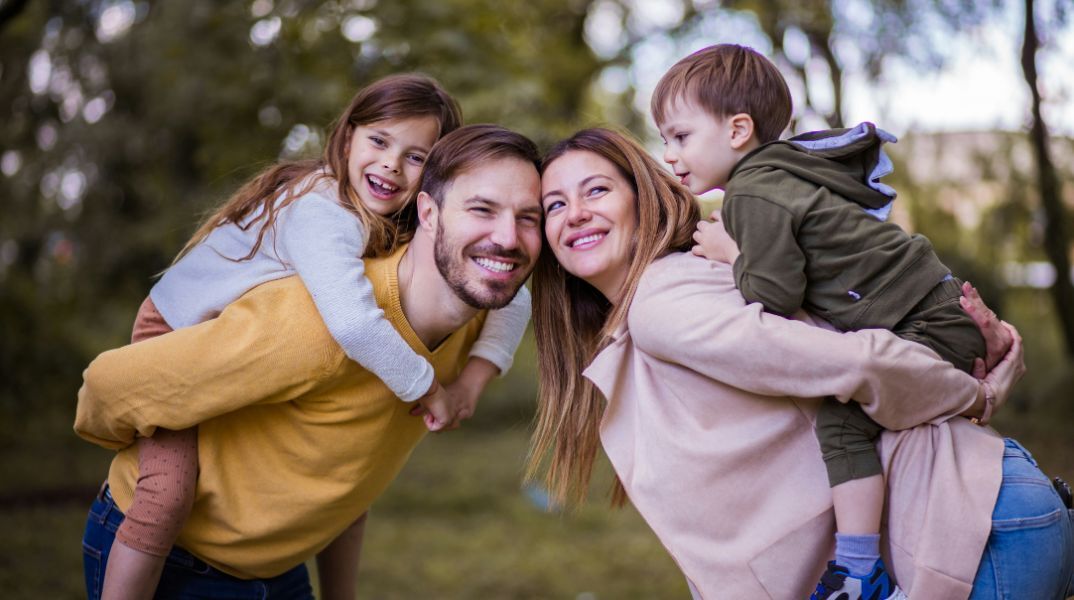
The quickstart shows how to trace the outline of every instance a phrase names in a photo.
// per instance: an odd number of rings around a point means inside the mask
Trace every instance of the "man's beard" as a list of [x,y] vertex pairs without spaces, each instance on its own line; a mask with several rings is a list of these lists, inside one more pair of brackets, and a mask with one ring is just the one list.
[[[434,260],[439,272],[457,297],[470,307],[478,309],[497,309],[502,308],[511,302],[521,286],[521,280],[516,284],[511,281],[484,280],[474,285],[468,286],[471,282],[466,278],[465,271],[467,257],[463,255],[463,249],[448,243],[441,221],[437,227],[437,238],[434,244]],[[509,250],[492,243],[471,248],[473,254],[494,258],[512,259],[517,262],[516,270],[529,263],[527,255],[519,249]],[[471,287],[483,288],[487,293],[482,294],[480,290],[471,289]]]

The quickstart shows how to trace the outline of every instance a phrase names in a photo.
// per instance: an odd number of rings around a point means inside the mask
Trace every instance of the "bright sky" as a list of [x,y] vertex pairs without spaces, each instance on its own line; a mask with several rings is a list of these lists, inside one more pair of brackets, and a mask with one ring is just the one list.
[[[1020,2],[1008,0],[1004,17],[986,28],[971,30],[936,40],[950,49],[947,62],[941,71],[926,72],[894,57],[888,62],[881,83],[870,83],[854,72],[854,48],[835,48],[846,68],[844,89],[847,124],[871,119],[897,135],[913,130],[936,131],[981,130],[1024,130],[1029,118],[1029,95],[1019,64],[1023,22]],[[712,43],[730,42],[745,44],[767,54],[771,50],[750,17],[721,15],[704,20],[694,36],[673,40],[657,36],[643,43],[634,54],[634,64],[629,71],[611,71],[602,82],[613,91],[627,81],[634,81],[639,91],[638,108],[647,114],[650,92],[661,74],[680,57]],[[1043,51],[1038,54],[1038,72],[1045,99],[1045,119],[1053,134],[1074,136],[1074,26],[1069,25],[1063,30],[1052,33]],[[670,1],[636,0],[636,5],[650,22],[671,21],[682,11]],[[589,39],[599,53],[603,47],[613,50],[621,36],[613,29],[591,23]],[[830,101],[831,91],[817,87],[812,90],[815,103]],[[796,104],[801,104],[802,85],[791,82]],[[824,127],[823,122],[803,122],[802,127],[811,129]],[[795,39],[784,40],[788,53],[793,52]],[[801,52],[808,51],[803,43]]]

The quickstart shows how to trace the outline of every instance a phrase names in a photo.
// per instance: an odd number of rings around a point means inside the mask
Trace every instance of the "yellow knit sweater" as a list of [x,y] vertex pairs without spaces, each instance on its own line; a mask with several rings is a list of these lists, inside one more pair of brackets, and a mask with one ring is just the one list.
[[[365,511],[396,476],[426,431],[421,419],[407,414],[412,405],[399,401],[380,380],[349,359],[330,336],[300,279],[292,277],[260,285],[231,305],[215,320],[101,354],[85,371],[74,428],[84,439],[118,451],[107,478],[120,509],[130,508],[138,465],[134,435],[150,436],[157,426],[178,430],[197,424],[200,471],[194,508],[177,543],[219,570],[244,578],[275,576],[314,556]],[[455,379],[480,331],[486,313],[481,313],[430,352],[404,318],[398,292],[397,269],[404,247],[389,258],[366,260],[366,271],[387,318],[414,349],[431,362],[441,383]]]

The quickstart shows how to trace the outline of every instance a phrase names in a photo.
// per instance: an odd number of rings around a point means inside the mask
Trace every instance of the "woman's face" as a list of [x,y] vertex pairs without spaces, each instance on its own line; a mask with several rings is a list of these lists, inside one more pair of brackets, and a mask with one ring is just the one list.
[[547,166],[542,177],[542,203],[545,214],[545,235],[550,248],[564,269],[594,286],[611,302],[616,303],[626,277],[634,246],[633,239],[637,229],[636,195],[631,184],[609,160],[589,151],[573,150],[560,156]]

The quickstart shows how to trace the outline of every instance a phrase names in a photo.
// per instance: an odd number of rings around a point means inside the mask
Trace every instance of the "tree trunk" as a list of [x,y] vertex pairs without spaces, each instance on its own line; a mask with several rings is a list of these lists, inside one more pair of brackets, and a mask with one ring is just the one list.
[[1025,0],[1025,31],[1021,60],[1023,73],[1032,95],[1032,113],[1033,119],[1030,136],[1035,158],[1038,166],[1038,184],[1042,207],[1045,215],[1044,246],[1046,254],[1056,270],[1056,279],[1052,287],[1051,292],[1062,330],[1068,357],[1074,360],[1074,286],[1071,281],[1071,266],[1068,252],[1069,242],[1064,227],[1064,217],[1060,191],[1060,185],[1049,151],[1047,130],[1041,112],[1041,98],[1037,84],[1036,55],[1039,45],[1035,23],[1034,0]]

